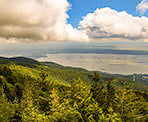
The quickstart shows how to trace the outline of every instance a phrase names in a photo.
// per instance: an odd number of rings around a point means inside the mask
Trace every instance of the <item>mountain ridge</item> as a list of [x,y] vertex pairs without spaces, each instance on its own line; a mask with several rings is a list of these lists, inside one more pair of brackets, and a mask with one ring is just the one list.
[[[104,78],[117,79],[115,78],[124,79],[134,80],[141,84],[146,85],[148,85],[148,74],[134,74],[128,75],[116,74],[112,74],[104,72],[96,71],[89,71],[83,68],[75,67],[64,66],[56,63],[54,62],[40,62],[34,59],[26,57],[9,57],[11,58],[4,57],[0,57],[0,64],[8,64],[15,63],[15,64],[24,66],[31,67],[31,68],[36,67],[42,65],[47,67],[51,69],[56,69],[53,71],[60,70],[65,71],[63,70],[71,71],[75,71],[72,73],[77,72],[84,73],[92,75],[93,72],[97,72],[103,76]],[[92,76],[87,75],[90,77]]]

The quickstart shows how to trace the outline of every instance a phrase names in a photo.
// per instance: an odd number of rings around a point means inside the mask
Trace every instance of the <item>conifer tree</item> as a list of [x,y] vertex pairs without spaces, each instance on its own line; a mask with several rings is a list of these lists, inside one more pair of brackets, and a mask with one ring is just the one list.
[[74,80],[72,83],[71,88],[72,86],[71,91],[71,98],[73,102],[73,106],[71,107],[73,107],[80,113],[82,117],[82,121],[86,122],[90,120],[91,121],[98,120],[96,119],[100,120],[103,119],[103,112],[101,108],[99,107],[97,102],[93,99],[92,94],[85,83],[79,79],[78,80]]
[[145,120],[146,118],[145,119],[146,115],[145,117],[146,113],[143,111],[147,111],[148,107],[147,108],[148,104],[145,99],[141,96],[139,97],[131,90],[122,90],[118,92],[117,99],[117,103],[118,103],[116,107],[116,111],[118,111],[119,112],[122,119],[122,121],[140,121],[138,122]]
[[91,87],[92,96],[98,103],[101,108],[104,104],[105,102],[105,92],[103,90],[104,88],[102,80],[101,82],[101,78],[99,74],[100,73],[95,72],[92,78],[92,82]]
[[108,81],[107,86],[106,99],[105,111],[107,112],[109,108],[109,107],[113,107],[113,109],[116,103],[115,99],[116,95],[116,91],[115,88],[111,83],[111,81]]

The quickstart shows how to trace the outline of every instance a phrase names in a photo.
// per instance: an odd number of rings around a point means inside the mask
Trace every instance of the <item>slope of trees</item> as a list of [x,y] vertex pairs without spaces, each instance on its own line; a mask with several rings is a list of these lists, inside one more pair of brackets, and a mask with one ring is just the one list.
[[0,117],[0,121],[5,122],[35,122],[33,121],[42,122],[103,122],[144,122],[148,121],[148,93],[143,91],[131,89],[131,90],[128,89],[128,85],[125,81],[122,89],[119,89],[113,85],[113,79],[102,80],[101,76],[97,73],[94,73],[89,84],[88,84],[79,77],[73,74],[75,77],[73,80],[69,81],[69,84],[65,84],[64,82],[60,82],[60,78],[58,79],[52,77],[52,73],[48,71],[49,69],[43,66],[39,66],[38,68],[29,68],[12,64],[14,65],[0,65]]
[[[64,83],[65,84],[69,84],[71,80],[76,79],[78,76],[82,80],[88,84],[91,84],[91,77],[93,76],[93,72],[86,70],[82,68],[67,67],[60,65],[56,63],[50,62],[39,62],[33,59],[24,57],[14,57],[10,58],[0,57],[0,64],[10,65],[13,66],[13,64],[18,65],[24,66],[26,70],[24,73],[24,68],[18,66],[18,68],[13,68],[13,70],[18,70],[19,67],[19,71],[17,72],[20,72],[24,74],[28,73],[29,75],[29,77],[31,72],[31,76],[37,75],[38,77],[38,68],[41,64],[42,65],[47,68],[46,69],[49,74],[49,76],[48,78],[53,80],[56,82]],[[124,75],[112,74],[100,72],[98,73],[101,74],[101,81],[104,81],[104,84],[107,84],[107,81],[113,80],[112,81],[113,84],[116,88],[121,89],[124,87],[124,83],[125,81],[128,85],[127,89],[132,89],[146,91],[148,92],[147,77],[147,75],[145,74],[134,74],[135,78],[135,80],[133,80],[133,75]],[[32,74],[32,71],[36,71],[34,72]],[[23,71],[21,70],[22,68],[23,70]],[[28,69],[28,72],[27,71]]]

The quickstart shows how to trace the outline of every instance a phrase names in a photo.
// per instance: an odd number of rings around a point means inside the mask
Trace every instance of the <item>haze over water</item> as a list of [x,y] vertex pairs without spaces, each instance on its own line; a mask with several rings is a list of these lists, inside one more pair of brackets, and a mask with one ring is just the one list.
[[62,43],[58,44],[58,43],[36,44],[28,44],[24,45],[19,44],[14,46],[16,48],[11,48],[11,45],[0,45],[0,56],[12,57],[13,56],[23,56],[30,57],[36,59],[40,61],[44,61],[55,62],[65,66],[81,67],[90,70],[102,71],[104,72],[122,74],[128,74],[139,73],[148,74],[148,43],[144,42],[130,42],[127,44],[126,42],[122,42],[118,43],[116,42],[108,43],[110,42],[104,43],[95,43],[97,42],[91,43],[69,43],[65,42],[67,43]]
[[43,57],[38,59],[38,60],[43,61],[50,61],[54,62],[67,66],[81,67],[86,69],[89,70],[101,71],[111,73],[125,74],[142,73],[148,73],[148,56],[143,56],[135,55],[137,56],[127,55],[120,55],[102,54],[93,54],[95,53],[89,54],[79,54],[73,53],[75,54],[69,54],[63,53],[61,54],[49,54],[45,55],[48,57]]

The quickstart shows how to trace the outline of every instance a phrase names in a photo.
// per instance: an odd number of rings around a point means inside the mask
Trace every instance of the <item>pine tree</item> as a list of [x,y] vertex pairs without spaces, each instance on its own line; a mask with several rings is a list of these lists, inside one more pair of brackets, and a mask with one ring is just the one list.
[[74,80],[72,83],[71,88],[71,98],[73,105],[72,103],[72,107],[76,109],[81,115],[82,117],[82,121],[86,121],[86,122],[90,120],[91,121],[99,120],[103,119],[103,112],[101,108],[99,107],[97,102],[93,99],[92,94],[85,83],[79,79],[78,80]]
[[123,121],[138,121],[140,122],[144,120],[146,116],[145,117],[146,113],[144,115],[144,111],[147,111],[148,107],[147,108],[148,104],[145,99],[141,96],[139,97],[131,90],[122,90],[118,92],[117,98],[117,102],[116,111],[118,111],[119,112],[121,117]]
[[115,100],[116,96],[116,92],[115,88],[111,83],[111,81],[108,81],[107,86],[106,99],[105,111],[107,112],[110,107],[113,107],[114,109],[116,102]]
[[92,78],[92,82],[91,87],[92,96],[98,103],[100,107],[104,106],[105,100],[105,95],[103,83],[101,80],[101,78],[99,74],[100,73],[95,72]]

